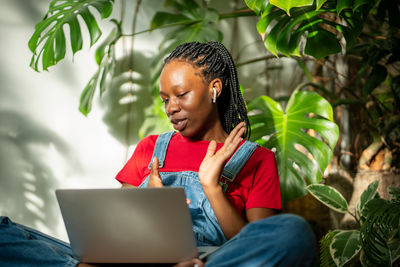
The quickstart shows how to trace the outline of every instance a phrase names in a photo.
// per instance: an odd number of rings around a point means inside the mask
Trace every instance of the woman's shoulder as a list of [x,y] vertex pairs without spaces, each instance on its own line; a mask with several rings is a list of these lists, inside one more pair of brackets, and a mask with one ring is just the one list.
[[[166,132],[159,135],[155,134],[153,135],[149,135],[143,138],[138,142],[137,147],[142,148],[154,148],[155,145],[159,136],[162,135],[167,134],[170,132]],[[175,133],[174,138],[176,135]]]
[[258,161],[268,161],[272,159],[272,158],[275,159],[275,154],[273,151],[258,144],[250,141],[247,141],[257,145],[256,149],[254,150],[252,158]]
[[151,150],[154,148],[156,141],[158,137],[158,135],[150,135],[141,139],[137,144],[135,150]]
[[149,135],[141,139],[139,143],[137,144],[144,144],[151,143],[155,143],[159,135]]

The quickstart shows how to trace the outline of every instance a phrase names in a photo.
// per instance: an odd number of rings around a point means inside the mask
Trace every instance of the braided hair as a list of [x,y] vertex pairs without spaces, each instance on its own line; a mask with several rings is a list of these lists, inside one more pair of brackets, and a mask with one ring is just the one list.
[[224,45],[218,42],[213,41],[205,43],[195,42],[184,43],[176,47],[164,61],[164,65],[174,60],[186,62],[202,69],[203,76],[206,82],[211,82],[213,79],[218,78],[222,81],[223,89],[218,99],[218,112],[223,129],[228,133],[230,133],[234,127],[242,121],[244,121],[246,125],[246,129],[244,137],[250,138],[250,123],[248,119],[246,106],[240,90],[236,68],[232,57]]

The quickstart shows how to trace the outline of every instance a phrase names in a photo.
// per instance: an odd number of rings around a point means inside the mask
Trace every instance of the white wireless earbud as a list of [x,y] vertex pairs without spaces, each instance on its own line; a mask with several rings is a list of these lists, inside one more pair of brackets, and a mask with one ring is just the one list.
[[216,103],[217,93],[217,92],[216,88],[213,88],[213,98],[212,102],[215,103]]

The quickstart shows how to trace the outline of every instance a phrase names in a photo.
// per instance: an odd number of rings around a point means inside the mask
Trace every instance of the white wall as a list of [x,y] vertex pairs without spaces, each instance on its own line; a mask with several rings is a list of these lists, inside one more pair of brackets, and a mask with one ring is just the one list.
[[[37,73],[29,67],[31,55],[27,43],[34,30],[34,26],[44,15],[50,1],[12,0],[1,0],[0,19],[0,127],[0,215],[5,215],[17,222],[31,226],[51,235],[67,240],[66,234],[54,193],[55,188],[77,188],[120,187],[114,178],[125,162],[126,148],[109,134],[107,126],[103,123],[103,111],[96,94],[93,110],[87,118],[78,111],[80,93],[89,79],[97,68],[93,56],[95,49],[85,44],[83,50],[76,54],[73,61],[71,55],[67,54],[65,59],[47,72]],[[134,46],[143,47],[150,51],[156,51],[156,45],[160,37],[157,33],[139,36]],[[155,5],[154,8],[143,7],[146,12],[139,20],[138,30],[144,29],[150,25],[148,21],[156,10],[158,1],[146,1],[148,6]],[[112,16],[119,16],[118,0]],[[107,31],[112,25],[98,21]],[[108,33],[104,32],[103,37]]]

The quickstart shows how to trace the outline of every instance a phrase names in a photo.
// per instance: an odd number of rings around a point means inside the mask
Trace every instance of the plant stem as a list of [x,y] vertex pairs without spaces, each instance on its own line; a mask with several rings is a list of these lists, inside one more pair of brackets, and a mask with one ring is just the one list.
[[[131,38],[131,42],[130,53],[128,53],[128,55],[130,54],[128,67],[129,69],[129,83],[130,85],[128,94],[132,94],[134,85],[133,79],[132,75],[133,75],[134,53],[134,41],[135,37],[133,35]],[[129,155],[129,146],[130,126],[131,110],[132,106],[132,102],[127,103],[127,114],[126,129],[125,133],[126,151],[125,158],[128,159]],[[134,32],[135,31],[138,14],[140,5],[141,4],[141,0],[137,0],[136,6],[133,18],[132,25],[132,32]]]
[[[198,20],[193,20],[183,21],[175,23],[167,24],[151,29],[144,30],[139,32],[135,32],[131,34],[123,34],[123,36],[132,36],[144,33],[153,31],[154,30],[183,25],[188,25],[197,23],[203,21],[202,19],[196,19]],[[224,19],[239,17],[248,16],[253,16],[257,15],[254,12],[249,9],[244,9],[242,10],[237,10],[232,12],[221,14],[219,16],[219,20]]]
[[332,93],[322,86],[318,84],[312,82],[308,82],[303,84],[302,84],[297,87],[300,90],[305,87],[307,86],[311,86],[318,90],[322,92],[326,95],[331,99],[334,99],[335,97]]
[[256,15],[252,10],[248,9],[239,9],[241,10],[236,10],[231,12],[220,14],[219,17],[220,20],[223,19],[233,18],[247,16],[256,16]]
[[330,104],[334,107],[341,105],[359,104],[364,104],[365,102],[363,100],[359,99],[341,99],[334,101]]
[[267,60],[273,59],[277,59],[279,57],[286,57],[282,54],[278,54],[278,57],[277,57],[274,55],[269,55],[252,59],[245,61],[241,62],[237,64],[236,65],[237,68],[241,67],[241,66],[257,62]]

